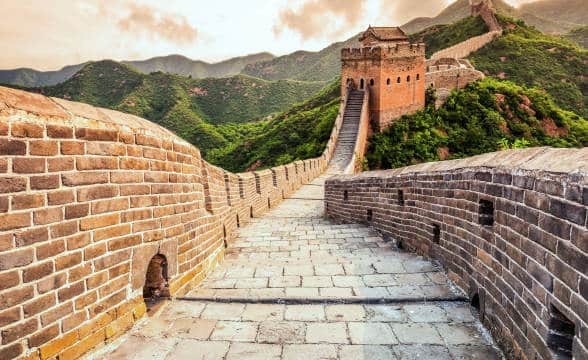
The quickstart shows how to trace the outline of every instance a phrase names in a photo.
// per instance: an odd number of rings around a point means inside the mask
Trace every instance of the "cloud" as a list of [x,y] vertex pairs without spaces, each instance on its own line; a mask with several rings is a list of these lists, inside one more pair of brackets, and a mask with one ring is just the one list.
[[285,29],[289,29],[299,34],[304,41],[314,38],[334,38],[343,33],[350,27],[357,25],[362,18],[363,11],[366,0],[353,0],[349,1],[333,0],[306,0],[299,8],[295,10],[288,8],[281,10],[278,16],[278,22],[274,25],[273,30],[275,35],[280,35]]
[[117,25],[121,30],[132,33],[139,34],[146,34],[153,37],[157,37],[179,45],[189,44],[195,41],[198,35],[198,30],[190,24],[185,16],[175,14],[158,12],[156,9],[146,5],[140,5],[129,3],[128,7],[130,11],[128,15],[118,20]]
[[387,19],[393,19],[396,23],[401,24],[409,21],[417,17],[430,17],[435,16],[439,13],[450,3],[455,0],[419,0],[417,5],[414,0],[381,0],[381,10],[383,22]]

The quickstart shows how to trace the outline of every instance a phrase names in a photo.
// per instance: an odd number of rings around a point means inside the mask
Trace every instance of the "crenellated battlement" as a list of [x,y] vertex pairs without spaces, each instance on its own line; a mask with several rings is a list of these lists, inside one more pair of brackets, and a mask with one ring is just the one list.
[[341,57],[343,61],[348,60],[355,60],[378,59],[392,57],[425,56],[425,43],[419,43],[415,44],[409,43],[397,43],[392,46],[383,47],[381,46],[354,48],[345,48],[341,50]]

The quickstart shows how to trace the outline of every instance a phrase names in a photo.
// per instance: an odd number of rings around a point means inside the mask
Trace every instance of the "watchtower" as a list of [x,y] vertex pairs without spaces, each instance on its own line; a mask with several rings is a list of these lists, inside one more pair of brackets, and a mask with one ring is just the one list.
[[341,57],[342,63],[342,94],[345,95],[350,84],[359,90],[369,91],[369,106],[371,123],[375,130],[382,130],[388,126],[396,119],[405,114],[409,114],[423,108],[425,104],[425,44],[410,44],[407,35],[398,27],[370,27],[359,37],[361,48],[352,48],[342,49]]

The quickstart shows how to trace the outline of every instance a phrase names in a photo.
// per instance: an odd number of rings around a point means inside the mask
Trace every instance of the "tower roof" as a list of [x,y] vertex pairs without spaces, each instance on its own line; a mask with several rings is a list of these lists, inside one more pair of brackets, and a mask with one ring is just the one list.
[[359,41],[362,41],[371,36],[380,41],[408,41],[408,38],[402,29],[398,27],[375,27],[369,26],[367,30],[360,36]]

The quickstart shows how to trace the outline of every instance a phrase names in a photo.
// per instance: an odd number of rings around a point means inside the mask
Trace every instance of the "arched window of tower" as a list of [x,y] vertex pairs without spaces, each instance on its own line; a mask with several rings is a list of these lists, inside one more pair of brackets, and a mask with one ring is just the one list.
[[420,74],[418,74],[417,73],[416,78],[417,81],[420,80]]
[[374,86],[374,79],[370,79],[370,86]]
[[387,85],[390,85],[391,81],[389,77],[387,80]]
[[397,83],[401,83],[401,79],[399,76],[397,79]]
[[360,79],[360,89],[364,89],[364,79]]
[[407,76],[407,82],[410,82],[410,76],[411,75]]

